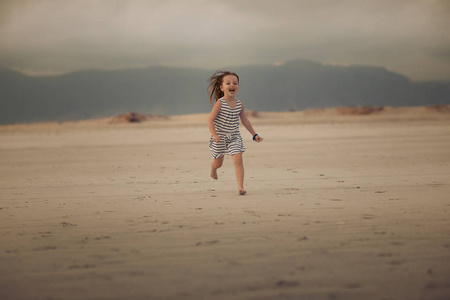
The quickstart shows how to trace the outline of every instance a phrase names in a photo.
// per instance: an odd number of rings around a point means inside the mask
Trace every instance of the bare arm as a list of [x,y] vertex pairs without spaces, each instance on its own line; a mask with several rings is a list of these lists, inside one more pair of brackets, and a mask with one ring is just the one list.
[[[247,117],[245,112],[245,108],[242,102],[242,109],[240,113],[240,118],[243,125],[250,133],[253,137],[254,135],[255,137],[256,133]],[[258,135],[253,139],[257,142],[260,142],[264,139]]]
[[220,137],[217,134],[216,129],[215,131],[214,121],[218,114],[221,108],[221,101],[217,101],[211,111],[208,121],[208,127],[213,137],[213,141],[216,142],[220,141]]

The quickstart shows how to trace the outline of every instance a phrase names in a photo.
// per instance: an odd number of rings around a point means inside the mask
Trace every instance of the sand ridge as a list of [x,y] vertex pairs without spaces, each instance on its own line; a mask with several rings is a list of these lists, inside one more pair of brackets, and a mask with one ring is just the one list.
[[[450,105],[430,105],[428,106],[404,107],[379,107],[369,106],[347,107],[335,107],[285,112],[263,112],[252,110],[247,110],[247,115],[254,125],[281,125],[304,124],[372,122],[425,121],[450,120]],[[117,128],[130,126],[146,128],[160,128],[203,127],[207,121],[209,114],[202,113],[198,114],[178,115],[148,115],[132,112],[128,112],[120,115],[104,118],[76,121],[56,122],[41,122],[25,124],[16,124],[0,125],[0,133],[22,131],[43,131],[66,130],[89,130],[92,128]]]

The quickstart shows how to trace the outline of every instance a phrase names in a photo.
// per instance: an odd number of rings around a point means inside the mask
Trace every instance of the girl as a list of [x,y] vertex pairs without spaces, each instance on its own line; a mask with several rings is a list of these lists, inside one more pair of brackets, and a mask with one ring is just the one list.
[[246,150],[243,144],[243,141],[239,131],[239,118],[244,126],[250,133],[253,137],[253,141],[260,142],[264,140],[256,133],[246,115],[244,106],[241,101],[235,98],[239,88],[239,76],[235,73],[227,71],[217,71],[208,79],[209,85],[207,90],[209,95],[211,106],[215,102],[209,117],[208,126],[212,136],[211,136],[209,145],[213,159],[211,166],[211,178],[218,180],[217,169],[222,166],[225,154],[231,155],[234,163],[239,195],[245,195],[244,182],[244,168],[243,164],[242,153]]

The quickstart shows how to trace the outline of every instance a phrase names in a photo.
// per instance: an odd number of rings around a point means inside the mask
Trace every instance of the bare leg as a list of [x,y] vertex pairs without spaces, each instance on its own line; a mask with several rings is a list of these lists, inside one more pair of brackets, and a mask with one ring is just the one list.
[[211,164],[211,177],[216,180],[218,179],[217,170],[219,168],[222,166],[224,158],[224,156],[221,156],[221,157],[214,159],[213,160]]
[[233,161],[235,168],[236,177],[238,186],[239,193],[240,195],[244,195],[247,193],[244,189],[244,169],[243,162],[242,153],[240,153],[232,156]]

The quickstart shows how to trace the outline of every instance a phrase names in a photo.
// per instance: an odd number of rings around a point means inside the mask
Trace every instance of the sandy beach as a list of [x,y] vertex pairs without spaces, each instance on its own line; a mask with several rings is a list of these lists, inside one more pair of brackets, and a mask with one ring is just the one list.
[[423,108],[403,108],[367,115],[356,115],[330,109],[303,112],[259,113],[250,118],[257,132],[265,139],[258,144],[242,129],[246,151],[244,158],[247,195],[238,197],[233,163],[228,156],[216,182],[210,178],[209,132],[206,124],[207,114],[158,118],[137,124],[113,123],[108,119],[74,122],[0,126],[0,300],[52,299],[239,299],[257,300],[290,299],[450,299],[450,114]]

